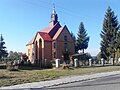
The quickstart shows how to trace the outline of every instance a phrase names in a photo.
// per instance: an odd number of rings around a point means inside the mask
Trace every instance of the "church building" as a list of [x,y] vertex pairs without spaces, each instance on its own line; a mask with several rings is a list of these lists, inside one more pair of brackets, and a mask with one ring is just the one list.
[[69,31],[66,25],[62,26],[60,24],[58,20],[58,16],[55,10],[55,9],[54,7],[51,15],[51,19],[49,23],[49,24],[50,25],[45,28],[37,32],[36,34],[33,38],[26,46],[27,50],[26,51],[26,55],[27,55],[29,60],[33,63],[35,63],[36,60],[40,65],[41,65],[45,63],[45,60],[49,60],[49,61],[57,59],[60,59],[61,64],[62,63],[66,60],[69,60],[70,55],[73,55],[74,53],[74,43]]

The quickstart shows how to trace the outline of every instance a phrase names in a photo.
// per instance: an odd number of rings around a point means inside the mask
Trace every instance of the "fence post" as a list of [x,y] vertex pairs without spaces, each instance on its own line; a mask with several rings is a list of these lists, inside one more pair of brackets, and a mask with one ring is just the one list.
[[74,59],[74,67],[78,67],[78,59]]
[[104,65],[104,60],[105,59],[101,58],[101,65],[105,66]]
[[114,65],[113,64],[113,58],[110,59],[110,64]]
[[90,57],[89,61],[89,65],[91,68],[92,64],[92,59]]
[[[47,59],[45,59],[45,67],[47,67]],[[40,64],[40,63],[39,62],[39,64]]]
[[120,58],[118,58],[118,63],[120,63]]
[[60,59],[56,59],[55,62],[56,60],[56,68],[59,68],[60,66]]

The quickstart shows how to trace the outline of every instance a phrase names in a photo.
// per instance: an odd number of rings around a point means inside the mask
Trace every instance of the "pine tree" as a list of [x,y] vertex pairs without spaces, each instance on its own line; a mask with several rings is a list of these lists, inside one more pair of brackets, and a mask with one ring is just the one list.
[[73,32],[70,33],[74,43],[74,48],[76,54],[77,51],[77,41],[75,35],[74,36]]
[[117,58],[120,57],[120,31],[119,29],[117,36],[117,41],[116,39],[117,45],[116,44],[117,49],[117,51],[116,55],[117,53]]
[[112,11],[112,10],[109,6],[108,8],[104,19],[103,26],[103,30],[102,30],[100,35],[102,39],[101,44],[101,56],[107,60],[109,60],[109,57],[113,57],[113,64],[115,59],[115,54],[117,47],[117,36],[119,28],[118,19],[117,21],[117,16],[114,15],[114,11]]
[[117,38],[117,42],[116,40],[117,44],[117,49],[120,49],[120,31],[118,31]]
[[82,50],[84,54],[84,49],[87,49],[88,47],[89,37],[88,37],[85,29],[84,26],[83,22],[81,22],[79,28],[78,34],[76,35],[78,35],[77,40],[77,50]]
[[5,51],[6,47],[4,45],[5,43],[2,35],[1,33],[0,40],[0,59],[6,57],[7,57],[8,54],[6,50]]

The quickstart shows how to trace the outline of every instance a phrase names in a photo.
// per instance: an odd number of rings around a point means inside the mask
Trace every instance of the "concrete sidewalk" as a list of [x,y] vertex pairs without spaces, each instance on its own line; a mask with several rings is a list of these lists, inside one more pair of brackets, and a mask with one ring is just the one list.
[[113,71],[111,72],[106,72],[93,74],[87,75],[81,75],[69,76],[60,78],[55,80],[45,81],[38,82],[28,83],[22,84],[11,86],[4,87],[0,87],[0,89],[31,89],[35,88],[33,89],[37,88],[41,88],[50,86],[62,84],[75,82],[80,81],[82,81],[94,79],[107,76],[115,75],[120,74],[120,71]]

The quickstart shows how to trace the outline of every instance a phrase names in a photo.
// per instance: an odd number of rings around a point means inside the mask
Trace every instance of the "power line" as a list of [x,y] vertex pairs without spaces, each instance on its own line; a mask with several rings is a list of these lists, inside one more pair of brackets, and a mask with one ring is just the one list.
[[[68,15],[68,14],[72,16],[79,17],[80,18],[84,17],[84,18],[88,18],[94,20],[92,18],[96,19],[96,22],[98,22],[98,20],[95,18],[91,16],[88,16],[88,14],[87,15],[82,13],[77,10],[77,12],[75,12],[75,10],[67,9],[67,8],[62,7],[61,5],[56,4],[57,8],[60,8],[58,9],[59,12],[62,12],[64,14]],[[53,4],[44,0],[44,1],[43,0],[39,0],[39,2],[45,3],[49,5],[51,4]],[[79,13],[80,15],[76,14]],[[81,16],[80,16],[81,15]]]
[[45,5],[42,5],[38,3],[33,2],[29,0],[30,1],[26,0],[22,0],[23,2],[37,7],[43,8],[48,10],[50,8]]
[[[73,17],[73,16],[81,19],[82,18],[87,19],[85,20],[89,21],[93,20],[94,19],[94,22],[91,23],[96,23],[94,24],[98,23],[98,20],[95,18],[87,15],[83,15],[83,14],[77,11],[77,12],[74,11],[66,8],[64,8],[61,6],[57,4],[56,5],[58,9],[57,11],[62,13],[63,14],[71,16],[69,17]],[[50,6],[54,3],[46,2],[48,1],[38,0],[36,3],[29,0],[30,1],[26,0],[23,0],[23,2],[33,5],[39,7],[46,9],[50,11],[51,11],[49,7],[52,7]],[[77,13],[81,14],[80,15],[76,14]],[[41,6],[40,2],[41,3],[43,4]],[[39,1],[40,3],[38,3]],[[92,18],[93,18],[93,19],[92,19]]]

